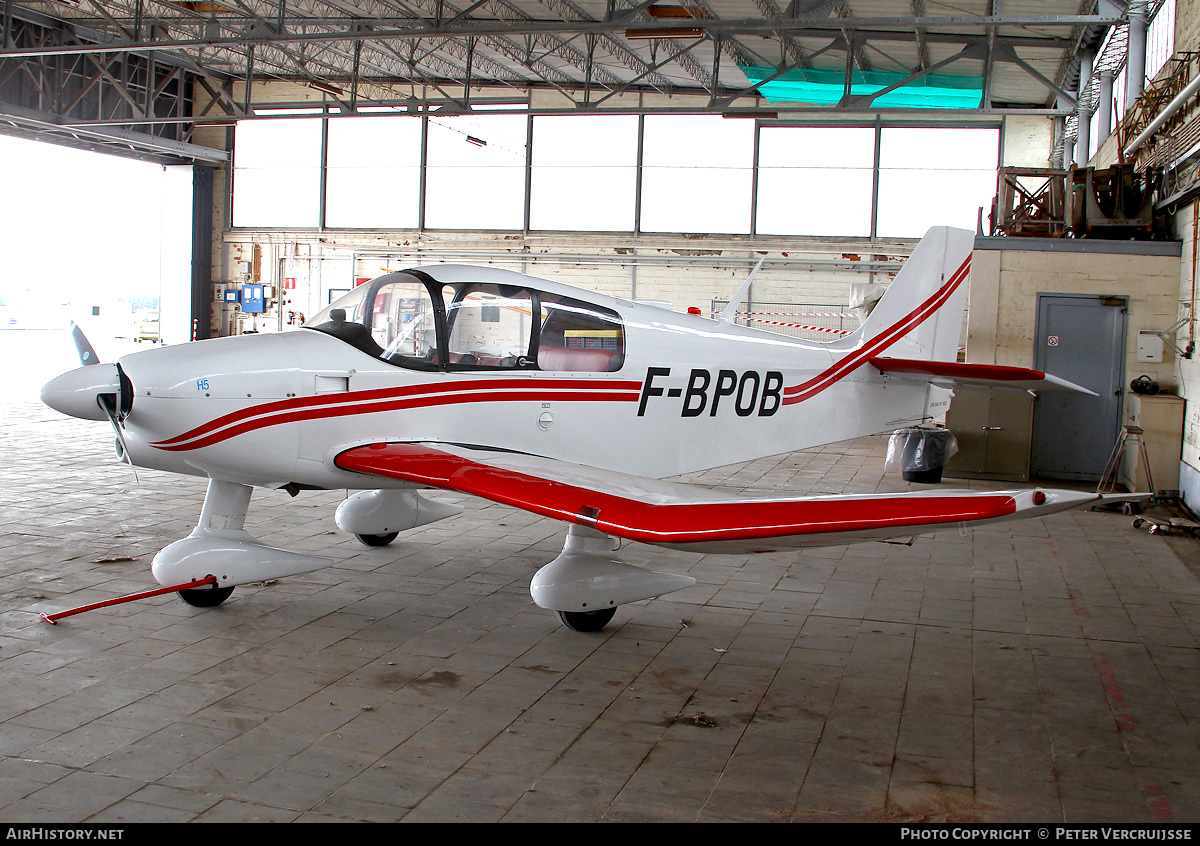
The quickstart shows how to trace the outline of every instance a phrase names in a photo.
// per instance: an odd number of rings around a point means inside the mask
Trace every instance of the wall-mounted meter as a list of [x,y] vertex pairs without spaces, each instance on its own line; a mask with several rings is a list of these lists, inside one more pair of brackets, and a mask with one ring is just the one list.
[[1137,343],[1136,360],[1140,363],[1161,363],[1163,359],[1164,345],[1163,339],[1158,332],[1139,329]]

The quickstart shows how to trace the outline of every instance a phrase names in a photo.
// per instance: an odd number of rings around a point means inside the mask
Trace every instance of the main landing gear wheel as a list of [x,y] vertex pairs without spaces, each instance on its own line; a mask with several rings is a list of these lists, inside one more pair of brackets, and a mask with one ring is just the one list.
[[367,546],[374,547],[382,547],[391,544],[398,536],[399,532],[393,532],[382,534],[356,534],[355,537],[362,543]]
[[178,591],[180,599],[191,606],[198,607],[214,607],[220,605],[232,594],[234,587],[221,588],[213,586],[198,588],[191,588]]
[[583,612],[561,611],[556,612],[561,621],[566,627],[579,632],[599,632],[615,615],[616,607],[599,610]]

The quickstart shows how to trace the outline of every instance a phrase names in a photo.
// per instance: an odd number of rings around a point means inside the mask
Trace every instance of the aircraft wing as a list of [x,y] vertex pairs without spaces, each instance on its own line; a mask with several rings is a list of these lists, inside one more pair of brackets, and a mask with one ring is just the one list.
[[925,381],[941,387],[967,386],[1035,391],[1053,390],[1077,392],[1095,396],[1095,392],[1079,385],[1038,370],[1010,366],[876,357],[868,362],[882,373],[898,375],[908,380]]
[[698,552],[766,552],[786,548],[813,547],[908,536],[948,528],[1043,515],[1103,499],[1100,494],[1048,489],[992,492],[953,490],[879,494],[769,498],[732,496],[692,485],[650,479],[523,454],[448,444],[406,443],[375,443],[349,449],[336,456],[335,465],[345,470],[473,495],[634,541]]

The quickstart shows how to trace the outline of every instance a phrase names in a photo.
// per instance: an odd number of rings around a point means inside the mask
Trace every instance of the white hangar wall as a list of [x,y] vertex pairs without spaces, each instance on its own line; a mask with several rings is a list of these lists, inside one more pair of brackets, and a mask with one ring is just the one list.
[[[227,275],[215,285],[218,290],[237,287],[253,279],[281,289],[284,310],[312,314],[357,280],[419,265],[447,262],[497,266],[624,298],[665,300],[677,311],[695,307],[708,314],[715,300],[726,300],[736,292],[761,258],[764,262],[750,290],[751,305],[767,303],[799,303],[839,307],[849,303],[851,283],[888,282],[911,251],[914,241],[897,240],[872,244],[855,240],[749,239],[716,236],[602,235],[585,233],[548,237],[532,234],[490,235],[486,233],[413,233],[401,238],[384,234],[271,232],[230,232],[224,238]],[[231,306],[215,310],[216,329],[222,334],[234,333]],[[295,288],[287,288],[284,279],[295,279]],[[258,331],[271,331],[272,326],[260,325]]]

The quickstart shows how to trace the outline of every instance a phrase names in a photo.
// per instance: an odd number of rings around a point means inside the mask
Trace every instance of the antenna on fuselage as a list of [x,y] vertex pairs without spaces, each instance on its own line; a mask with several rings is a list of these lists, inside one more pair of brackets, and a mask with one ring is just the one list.
[[732,323],[736,316],[738,307],[742,302],[754,279],[757,273],[765,261],[765,256],[757,263],[748,277],[720,315],[718,319],[719,322]]

